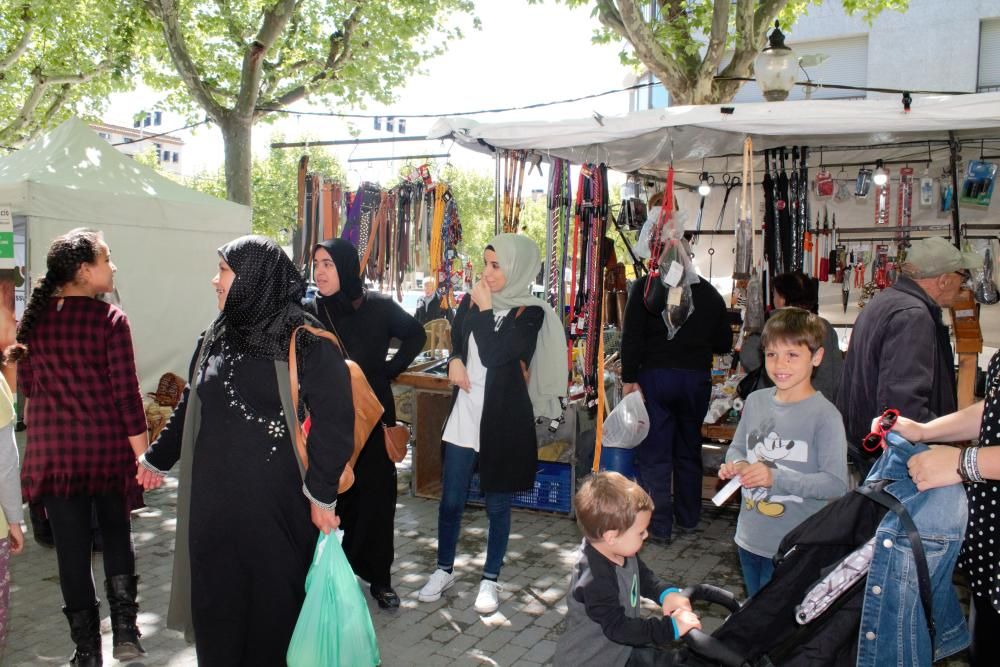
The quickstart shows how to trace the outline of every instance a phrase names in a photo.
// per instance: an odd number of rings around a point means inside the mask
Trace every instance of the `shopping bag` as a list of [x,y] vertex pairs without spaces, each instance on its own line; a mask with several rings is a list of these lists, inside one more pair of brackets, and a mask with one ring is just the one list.
[[603,426],[602,445],[606,447],[625,448],[633,448],[645,439],[649,431],[649,419],[641,391],[634,391],[623,398],[615,407],[605,420]]
[[306,596],[296,624],[286,656],[288,667],[364,667],[380,665],[380,656],[372,621],[363,594],[335,532],[320,534],[306,581]]

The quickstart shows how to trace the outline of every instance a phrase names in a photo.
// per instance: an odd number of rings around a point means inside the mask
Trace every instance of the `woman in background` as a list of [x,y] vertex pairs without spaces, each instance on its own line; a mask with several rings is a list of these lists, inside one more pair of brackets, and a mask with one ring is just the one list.
[[[420,323],[389,296],[365,290],[360,275],[360,264],[355,247],[348,240],[336,239],[317,244],[313,249],[314,276],[319,295],[307,306],[326,328],[338,337],[348,358],[358,363],[383,407],[382,422],[390,426],[396,423],[395,405],[390,382],[406,369],[423,348],[427,336]],[[355,573],[370,584],[370,593],[381,609],[399,608],[400,601],[391,584],[390,570],[394,557],[394,519],[397,493],[395,464],[387,456],[383,428],[375,427],[355,463],[356,483],[340,498],[339,513],[344,534],[343,547]],[[391,359],[387,359],[390,343],[395,338],[400,343]]]

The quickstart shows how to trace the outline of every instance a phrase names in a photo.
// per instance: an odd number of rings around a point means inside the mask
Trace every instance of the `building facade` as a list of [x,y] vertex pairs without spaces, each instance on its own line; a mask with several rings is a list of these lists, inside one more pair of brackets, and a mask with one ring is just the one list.
[[[802,68],[799,80],[867,88],[945,92],[983,92],[1000,90],[1000,0],[911,0],[906,12],[883,11],[870,25],[859,15],[851,16],[844,11],[842,0],[825,0],[821,5],[813,6],[791,28],[782,27],[788,45],[808,62],[822,61]],[[887,94],[861,90],[797,86],[789,94],[789,100],[810,99],[876,98]],[[659,84],[635,90],[630,97],[630,111],[669,106],[669,93]],[[755,83],[747,82],[739,91],[733,102],[760,102],[764,99]],[[654,83],[649,73],[631,79],[629,83]]]
[[184,141],[168,134],[161,136],[163,121],[162,112],[157,111],[144,114],[135,122],[133,128],[107,123],[94,123],[89,126],[100,136],[122,153],[131,156],[152,150],[159,165],[164,171],[180,175],[181,170]]

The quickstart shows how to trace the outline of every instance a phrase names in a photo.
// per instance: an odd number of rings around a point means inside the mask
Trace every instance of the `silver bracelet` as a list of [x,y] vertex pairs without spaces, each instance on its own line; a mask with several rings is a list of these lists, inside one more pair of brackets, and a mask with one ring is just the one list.
[[967,448],[971,452],[971,456],[968,470],[970,478],[972,479],[973,483],[981,483],[985,481],[979,469],[978,462],[979,446]]
[[337,499],[335,499],[330,503],[325,503],[315,498],[309,491],[304,482],[302,486],[302,491],[309,501],[319,508],[328,511],[333,511],[336,507],[337,503]]
[[144,452],[138,459],[138,463],[144,468],[149,471],[153,473],[161,476],[165,476],[166,472],[159,469],[149,462],[146,458],[146,454]]

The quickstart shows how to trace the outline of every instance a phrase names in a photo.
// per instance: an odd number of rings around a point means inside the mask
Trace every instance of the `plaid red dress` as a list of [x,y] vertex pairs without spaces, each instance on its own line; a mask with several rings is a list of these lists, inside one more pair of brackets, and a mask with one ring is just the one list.
[[31,333],[28,343],[28,357],[17,364],[17,380],[20,393],[29,399],[27,410],[27,444],[21,472],[22,494],[26,501],[35,501],[47,496],[122,494],[132,509],[142,505],[141,489],[135,480],[136,461],[127,436],[146,432],[146,422],[135,367],[130,328],[126,315],[120,308],[89,297],[53,298]]

